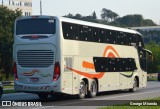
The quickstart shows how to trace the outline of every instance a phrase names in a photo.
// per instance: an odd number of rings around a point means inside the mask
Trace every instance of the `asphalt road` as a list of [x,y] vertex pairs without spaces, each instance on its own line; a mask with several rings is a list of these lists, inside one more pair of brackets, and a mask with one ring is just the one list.
[[[38,96],[34,94],[22,93],[8,94],[4,94],[1,99],[1,101],[17,101],[17,102],[21,101],[26,102],[24,101],[36,102],[40,102],[42,103],[42,107],[31,107],[29,108],[36,109],[74,109],[80,109],[84,108],[81,106],[85,106],[83,107],[89,109],[94,109],[108,105],[112,105],[124,103],[129,102],[135,100],[141,100],[151,98],[160,97],[160,82],[148,82],[147,87],[143,88],[139,88],[136,92],[132,93],[127,91],[112,91],[100,93],[94,98],[86,98],[82,100],[77,99],[77,97],[75,96],[63,96],[60,98],[53,98],[49,97],[46,101],[40,101],[39,97]],[[15,108],[15,107],[2,107],[5,108]],[[22,107],[16,107],[17,108],[15,109],[19,108],[21,109]],[[24,107],[22,108],[26,108],[27,109],[29,107]]]

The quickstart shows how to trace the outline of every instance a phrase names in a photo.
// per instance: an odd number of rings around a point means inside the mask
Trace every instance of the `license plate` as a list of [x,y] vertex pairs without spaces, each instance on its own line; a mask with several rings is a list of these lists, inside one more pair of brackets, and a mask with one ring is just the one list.
[[30,78],[30,81],[34,82],[38,82],[39,80],[39,78]]

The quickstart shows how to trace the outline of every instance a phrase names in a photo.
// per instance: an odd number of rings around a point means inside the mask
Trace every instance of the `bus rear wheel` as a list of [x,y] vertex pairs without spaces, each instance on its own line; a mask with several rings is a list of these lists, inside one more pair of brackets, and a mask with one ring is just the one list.
[[84,81],[82,80],[80,84],[79,91],[78,98],[81,99],[85,98],[86,92],[86,86]]
[[137,83],[138,85],[137,80],[138,79],[134,78],[133,88],[129,89],[130,92],[134,92],[137,91]]
[[39,98],[42,100],[46,100],[48,98],[49,94],[50,93],[38,93]]
[[93,79],[91,83],[89,94],[90,95],[88,96],[92,98],[96,96],[97,92],[97,84],[95,80]]

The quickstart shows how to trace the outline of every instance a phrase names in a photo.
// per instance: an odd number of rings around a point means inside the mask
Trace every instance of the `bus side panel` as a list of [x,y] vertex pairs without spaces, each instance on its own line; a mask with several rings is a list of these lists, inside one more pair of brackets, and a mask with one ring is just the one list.
[[142,87],[146,87],[147,83],[147,73],[145,72],[143,72],[142,77],[143,81],[142,79],[143,83],[142,81]]

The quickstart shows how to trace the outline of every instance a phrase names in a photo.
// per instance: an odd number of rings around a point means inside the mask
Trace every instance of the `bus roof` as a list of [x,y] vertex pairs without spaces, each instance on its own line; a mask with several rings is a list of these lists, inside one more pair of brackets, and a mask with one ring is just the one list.
[[142,35],[140,33],[134,30],[126,28],[117,27],[103,24],[90,22],[80,20],[74,19],[63,17],[59,17],[59,18],[61,21],[73,23],[78,24],[89,26],[101,28],[106,29],[114,30],[124,32],[136,34]]
[[85,21],[75,19],[63,17],[55,16],[49,16],[41,15],[43,16],[39,15],[36,15],[32,16],[26,16],[17,18],[17,20],[23,19],[38,18],[55,18],[60,20],[61,21],[73,23],[82,25],[96,27],[106,29],[114,30],[124,32],[136,34],[142,35],[140,33],[136,31],[131,29],[118,27],[107,25],[102,24],[98,23],[96,23]]

